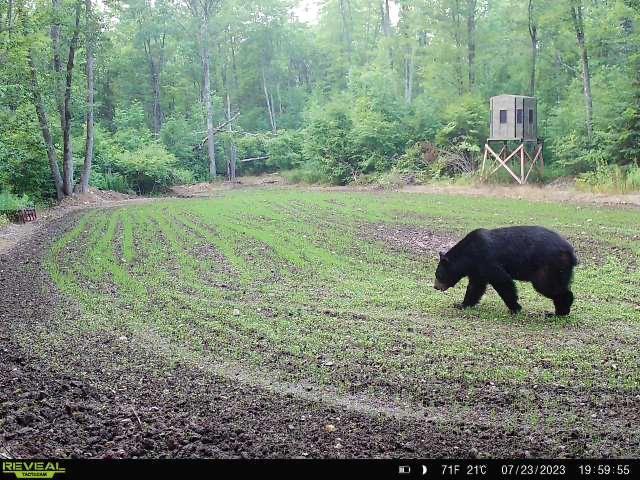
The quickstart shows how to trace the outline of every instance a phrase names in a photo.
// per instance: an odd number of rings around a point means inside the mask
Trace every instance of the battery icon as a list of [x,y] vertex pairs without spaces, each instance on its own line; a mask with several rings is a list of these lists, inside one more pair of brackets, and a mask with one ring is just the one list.
[[399,466],[398,472],[399,470],[399,474],[410,474],[411,470],[411,467],[407,465],[403,465],[405,466]]

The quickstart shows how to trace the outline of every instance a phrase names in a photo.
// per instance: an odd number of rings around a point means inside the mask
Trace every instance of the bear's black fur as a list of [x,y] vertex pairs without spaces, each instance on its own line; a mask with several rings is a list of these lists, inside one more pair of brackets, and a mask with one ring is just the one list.
[[485,292],[487,285],[492,285],[513,314],[521,310],[514,280],[529,281],[540,294],[553,300],[556,315],[569,315],[574,298],[570,288],[574,266],[578,263],[574,250],[570,243],[558,234],[545,228],[537,226],[515,226],[490,230],[486,229],[478,229],[471,232],[446,253],[440,253],[440,259],[436,272],[435,288],[443,291],[455,285],[464,277],[468,277],[469,281],[465,296],[460,308],[467,308],[477,304]]

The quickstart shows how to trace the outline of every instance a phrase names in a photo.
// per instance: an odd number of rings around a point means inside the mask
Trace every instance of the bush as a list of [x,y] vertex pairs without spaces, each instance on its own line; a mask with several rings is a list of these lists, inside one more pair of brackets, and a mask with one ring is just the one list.
[[268,140],[266,146],[269,157],[266,164],[280,170],[288,170],[300,167],[304,160],[303,150],[304,138],[303,134],[299,131],[280,131],[278,135],[273,137]]
[[20,196],[5,191],[5,192],[0,193],[0,211],[9,212],[17,211],[34,205],[31,199],[28,195],[24,194]]
[[0,214],[0,228],[2,228],[11,223],[6,215],[2,214]]
[[119,155],[114,159],[113,170],[125,178],[127,183],[139,194],[146,194],[164,191],[171,186],[176,184],[186,175],[176,168],[177,159],[160,144],[156,143],[151,143],[133,152],[126,152]]
[[290,183],[318,184],[325,183],[329,183],[330,179],[324,174],[322,168],[309,163],[299,168],[282,172],[282,174],[286,180]]
[[45,149],[37,120],[30,105],[21,105],[15,112],[8,112],[0,111],[0,186],[9,184],[14,192],[26,193],[37,199],[51,198],[55,196],[55,191]]
[[599,163],[595,170],[581,174],[576,181],[576,185],[578,188],[601,193],[626,193],[640,191],[640,166],[636,165],[631,165],[624,167],[617,165],[608,165],[604,163]]
[[93,172],[91,176],[90,182],[92,186],[101,190],[109,190],[124,193],[131,193],[133,190],[131,186],[123,175],[116,173],[109,173]]

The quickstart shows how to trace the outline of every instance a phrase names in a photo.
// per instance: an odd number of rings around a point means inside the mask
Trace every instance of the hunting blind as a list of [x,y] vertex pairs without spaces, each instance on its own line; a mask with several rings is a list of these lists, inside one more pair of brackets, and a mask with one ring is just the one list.
[[[485,145],[482,167],[483,176],[486,169],[490,169],[488,176],[494,173],[502,167],[520,184],[525,184],[534,166],[538,164],[543,168],[542,142],[537,135],[537,106],[535,97],[512,95],[500,95],[490,98],[490,134]],[[492,143],[502,142],[502,148],[496,153],[497,148],[491,146]],[[510,152],[509,142],[517,142],[518,146]]]

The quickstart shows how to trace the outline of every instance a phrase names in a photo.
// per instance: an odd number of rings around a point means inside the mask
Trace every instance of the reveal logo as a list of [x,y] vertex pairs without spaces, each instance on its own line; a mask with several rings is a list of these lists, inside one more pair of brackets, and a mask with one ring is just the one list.
[[2,472],[5,474],[14,474],[17,479],[29,479],[33,478],[44,479],[51,479],[57,474],[64,474],[67,469],[60,467],[59,462],[31,461],[2,461]]

